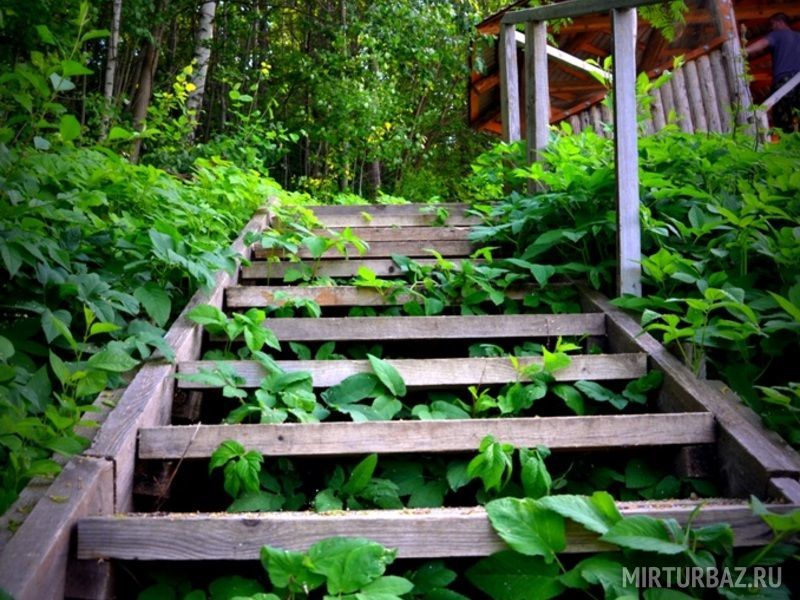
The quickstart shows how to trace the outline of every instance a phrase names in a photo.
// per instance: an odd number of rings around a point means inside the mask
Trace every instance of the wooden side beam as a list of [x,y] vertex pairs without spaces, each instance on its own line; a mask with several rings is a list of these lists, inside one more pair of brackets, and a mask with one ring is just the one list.
[[661,400],[662,411],[708,411],[715,415],[719,424],[718,451],[729,492],[733,496],[748,496],[752,494],[765,497],[770,479],[777,477],[800,479],[800,455],[774,432],[767,430],[752,411],[734,398],[728,396],[707,381],[698,379],[654,338],[643,331],[638,322],[613,305],[597,291],[581,288],[582,303],[588,310],[603,310],[607,316],[607,335],[612,352],[647,352],[649,367],[664,372]]
[[[519,376],[508,358],[452,358],[448,359],[393,359],[386,361],[396,368],[409,388],[442,387],[501,384],[516,381]],[[646,355],[621,353],[610,355],[573,355],[571,365],[555,372],[554,376],[557,381],[595,380],[621,380],[638,378],[646,373]],[[277,361],[278,365],[286,371],[306,371],[311,373],[315,387],[322,388],[333,386],[352,374],[372,371],[369,362],[365,360],[333,360],[327,361],[299,360],[295,361]],[[198,373],[201,369],[212,370],[218,365],[231,366],[244,380],[243,388],[256,388],[267,374],[263,367],[255,361],[194,361],[179,364],[179,373]],[[212,386],[180,379],[177,386],[182,389],[205,389]],[[542,362],[539,357],[521,357],[518,362],[523,366]]]
[[550,97],[547,58],[548,53],[547,38],[547,28],[545,23],[526,23],[525,44],[526,109],[526,125],[527,157],[529,162],[535,162],[541,158],[542,152],[548,143],[550,116]]

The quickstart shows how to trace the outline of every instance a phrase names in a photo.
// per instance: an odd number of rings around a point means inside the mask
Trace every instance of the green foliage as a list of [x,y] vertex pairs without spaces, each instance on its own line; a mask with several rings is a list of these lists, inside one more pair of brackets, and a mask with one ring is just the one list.
[[[800,258],[797,234],[800,217],[800,181],[793,166],[800,155],[800,139],[786,135],[778,143],[756,150],[748,138],[680,134],[671,130],[640,139],[640,165],[644,298],[618,298],[617,305],[640,313],[644,329],[658,336],[696,372],[706,369],[710,377],[721,377],[774,428],[795,445],[800,443],[796,397],[790,357],[797,354],[800,311]],[[500,145],[477,160],[469,185],[479,200],[500,195],[506,184],[521,190],[530,177],[545,185],[547,192],[531,195],[514,192],[488,211],[486,225],[475,228],[473,239],[499,248],[512,258],[494,262],[531,282],[547,284],[558,275],[586,279],[595,287],[611,291],[615,265],[615,232],[613,156],[611,142],[590,132],[568,137],[563,130],[548,148],[542,161],[526,167],[521,145]],[[573,388],[560,386],[552,391],[580,410],[581,396],[622,409],[630,402],[643,403],[645,391],[658,383],[644,380],[621,392],[611,392],[595,383],[580,382]]]

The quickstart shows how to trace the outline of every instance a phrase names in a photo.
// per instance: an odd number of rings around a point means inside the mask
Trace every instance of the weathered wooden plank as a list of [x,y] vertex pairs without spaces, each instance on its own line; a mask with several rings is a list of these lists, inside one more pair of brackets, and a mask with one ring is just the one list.
[[[132,505],[136,436],[139,427],[162,425],[170,422],[174,387],[175,365],[164,362],[150,362],[141,368],[124,392],[117,406],[110,414],[85,455],[113,460],[115,467],[115,511],[129,510]],[[215,278],[215,284],[211,291],[197,291],[166,334],[165,339],[175,352],[176,360],[190,360],[199,357],[202,341],[202,327],[190,321],[186,316],[198,304],[209,304],[222,307],[225,287],[235,281],[235,275],[220,271]],[[245,252],[244,237],[248,231],[261,231],[268,222],[268,214],[257,212],[231,246],[233,251]]]
[[[340,286],[233,286],[226,289],[226,307],[230,309],[250,307],[281,306],[287,301],[278,298],[282,297],[308,299],[312,300],[322,307],[337,306],[392,306],[404,304],[415,298],[409,293],[382,293],[374,289],[342,285]],[[539,292],[541,288],[531,285],[506,289],[504,292],[507,298],[522,299],[527,295]]]
[[[460,241],[469,240],[471,227],[443,226],[435,227],[374,226],[376,227],[350,227],[351,231],[359,238],[367,242],[428,241],[432,240],[439,241]],[[341,233],[344,228],[336,227],[329,230],[315,230],[314,234],[325,237],[330,237],[330,232]]]
[[339,455],[379,453],[463,452],[476,450],[484,436],[491,435],[501,441],[519,447],[546,446],[552,450],[578,450],[635,447],[669,446],[691,444],[711,444],[715,441],[714,420],[710,413],[673,413],[667,414],[549,417],[428,421],[342,422],[311,424],[245,425],[213,425],[148,428],[140,429],[139,458],[146,459],[208,458],[224,440],[235,439],[247,448],[272,456]]
[[339,306],[386,306],[401,305],[411,300],[412,296],[406,293],[384,294],[375,289],[350,286],[233,286],[226,289],[226,307],[232,309],[250,307],[281,306],[286,302],[282,297],[312,300],[322,307]]
[[[309,513],[189,514],[145,515],[138,514],[87,518],[80,521],[78,533],[78,555],[83,558],[113,558],[125,560],[257,560],[262,546],[269,545],[291,550],[304,550],[317,541],[334,536],[355,536],[367,538],[396,549],[400,558],[428,558],[489,555],[506,547],[494,532],[482,507],[462,508],[353,511],[317,514]],[[733,504],[717,503],[704,504],[692,521],[696,527],[716,523],[728,523],[733,527],[736,547],[763,545],[771,539],[771,531],[745,502]],[[623,516],[644,515],[656,518],[673,518],[685,525],[699,503],[690,501],[666,501],[668,502],[618,503]],[[598,541],[596,535],[568,521],[566,552],[581,553],[607,550],[611,547]],[[769,505],[770,509],[783,512],[791,508],[785,505]]]
[[686,85],[683,68],[674,70],[672,80],[668,83],[672,86],[675,109],[678,116],[678,124],[681,130],[685,133],[694,133],[694,127],[689,100],[686,88]]
[[84,457],[76,457],[68,463],[50,487],[44,498],[37,505],[0,554],[0,588],[18,600],[41,600],[63,598],[71,534],[78,519],[90,515],[111,514],[114,503],[113,466],[110,461]]
[[611,348],[615,352],[645,351],[649,357],[649,367],[664,372],[664,383],[662,387],[662,409],[668,411],[708,411],[715,415],[719,424],[718,453],[731,495],[765,495],[770,479],[777,477],[800,478],[800,456],[774,432],[767,430],[749,408],[729,398],[707,381],[699,380],[652,336],[643,332],[640,325],[620,309],[614,307],[599,292],[581,287],[582,302],[587,309],[604,311],[607,316],[607,334]]
[[436,227],[443,226],[462,227],[480,224],[481,220],[478,216],[466,215],[461,211],[454,213],[449,213],[443,222],[435,212],[419,212],[415,214],[391,214],[381,213],[364,215],[360,214],[332,214],[319,217],[327,228],[342,228],[346,227],[357,228],[415,227]]
[[362,204],[340,205],[309,205],[305,207],[322,219],[329,216],[358,216],[365,212],[371,215],[392,215],[397,216],[416,215],[425,210],[434,210],[438,208],[443,208],[454,214],[462,214],[470,208],[469,204],[463,203],[439,203],[433,204],[413,203],[405,204]]
[[[356,275],[359,268],[363,266],[372,270],[379,277],[398,277],[404,274],[392,259],[353,259],[349,260],[341,259],[330,259],[314,264],[313,267],[317,276],[340,277],[351,277]],[[241,272],[241,279],[282,279],[287,271],[301,269],[301,263],[284,261],[274,262],[254,261],[250,266],[242,267]],[[437,259],[418,258],[414,261],[420,265],[429,266],[437,264]],[[455,260],[456,269],[460,268],[460,261]],[[471,263],[479,263],[483,260],[475,261]]]
[[[508,358],[449,358],[445,359],[392,359],[387,361],[396,368],[407,384],[410,388],[500,384],[518,380],[518,375]],[[646,354],[620,354],[608,355],[573,355],[571,365],[555,372],[554,376],[557,381],[634,379],[646,374]],[[307,371],[312,374],[314,386],[320,388],[333,386],[352,374],[372,371],[369,362],[364,360],[299,361],[277,361],[278,365],[286,371]],[[243,388],[256,388],[266,374],[263,367],[255,361],[195,361],[180,363],[179,373],[197,373],[201,369],[213,369],[220,364],[232,367],[245,381]],[[203,389],[210,386],[180,379],[177,386],[182,389]],[[520,366],[542,362],[538,357],[520,357]]]
[[617,216],[617,289],[619,296],[626,293],[641,297],[641,231],[639,211],[638,136],[636,89],[636,60],[637,14],[635,8],[612,10],[614,73],[615,166],[617,182],[616,198]]
[[728,81],[721,50],[715,50],[708,55],[713,76],[714,87],[718,104],[718,110],[720,118],[721,128],[723,132],[730,132],[733,128],[731,87]]
[[[414,241],[374,241],[368,242],[368,247],[362,255],[352,246],[346,246],[347,257],[351,259],[370,258],[386,258],[395,255],[402,255],[412,257],[432,256],[431,250],[435,250],[446,257],[467,257],[475,250],[475,246],[467,240],[449,240],[441,241],[433,239]],[[259,259],[285,255],[284,251],[266,250],[258,248],[254,250],[254,258]],[[339,259],[344,258],[343,252],[335,248],[330,248],[322,254],[321,259]],[[301,258],[312,258],[312,254],[308,248],[302,246],[295,255]]]
[[607,12],[613,9],[628,9],[657,3],[661,0],[568,0],[554,4],[512,11],[507,12],[501,19],[501,23],[506,25],[534,21],[545,21],[555,19],[570,18],[597,13]]
[[716,86],[710,60],[707,54],[699,57],[695,62],[697,67],[697,74],[700,85],[700,93],[709,131],[718,133],[723,131],[722,121],[720,115],[720,109]]
[[702,96],[702,89],[699,78],[698,67],[695,61],[688,61],[682,69],[684,76],[686,89],[688,96],[693,126],[695,131],[703,132],[707,132],[709,128],[705,112],[705,108]]
[[651,108],[653,125],[654,131],[659,131],[663,129],[666,123],[660,91],[657,89],[653,89],[650,93],[652,100]]
[[779,477],[771,479],[768,491],[771,497],[775,497],[776,499],[785,501],[791,504],[800,504],[800,481],[792,478]]
[[513,25],[501,25],[499,43],[500,97],[501,109],[501,119],[503,131],[503,140],[510,143],[520,139],[520,128],[521,124],[520,115],[518,69],[516,38],[516,31]]
[[264,320],[264,324],[282,341],[359,341],[363,340],[390,341],[428,339],[485,339],[546,337],[576,335],[603,335],[605,331],[604,315],[600,313],[560,314],[454,316],[295,318],[276,318]]
[[547,50],[547,23],[527,23],[525,30],[525,68],[526,122],[527,158],[531,163],[540,159],[542,151],[547,146],[549,135],[550,111],[550,101]]
[[676,111],[672,88],[672,87],[668,81],[659,88],[664,115],[666,124],[674,123],[674,120],[676,115]]

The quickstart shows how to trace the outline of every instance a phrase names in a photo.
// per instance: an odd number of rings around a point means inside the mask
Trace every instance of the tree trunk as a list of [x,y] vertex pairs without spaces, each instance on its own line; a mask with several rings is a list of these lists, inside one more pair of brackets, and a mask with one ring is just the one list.
[[[160,45],[163,34],[163,24],[159,23],[155,28],[150,39],[146,42],[139,70],[138,83],[133,109],[133,125],[136,130],[140,130],[146,118],[152,94],[153,83],[158,62]],[[137,139],[132,146],[130,161],[137,164],[141,151],[141,139]],[[161,0],[157,8],[157,14],[161,14],[166,8],[167,0]]]
[[368,183],[368,190],[369,196],[372,200],[377,197],[382,185],[381,176],[381,163],[379,159],[374,159],[369,162],[367,175]]
[[104,84],[104,104],[103,117],[101,126],[100,139],[105,138],[110,118],[110,113],[114,95],[116,71],[117,71],[121,16],[122,10],[122,0],[114,0],[113,5],[112,20],[108,45],[107,60]]
[[[201,7],[199,24],[196,37],[195,56],[196,63],[192,78],[192,82],[196,88],[188,95],[186,107],[192,115],[195,126],[199,120],[199,113],[202,107],[211,53],[210,43],[213,38],[213,23],[217,6],[217,1],[204,1]],[[189,137],[193,138],[194,132]]]

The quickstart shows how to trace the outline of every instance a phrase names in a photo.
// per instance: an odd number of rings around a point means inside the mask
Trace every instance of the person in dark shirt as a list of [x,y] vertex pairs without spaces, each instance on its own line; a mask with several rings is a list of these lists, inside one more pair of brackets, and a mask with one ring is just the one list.
[[[771,31],[765,36],[748,45],[745,49],[748,57],[758,54],[769,49],[772,55],[772,89],[773,93],[800,71],[800,33],[795,31],[790,27],[788,15],[781,13],[776,13],[769,18]],[[773,124],[787,132],[797,131],[798,125],[798,113],[800,113],[800,86],[797,86],[772,108],[772,114]]]

